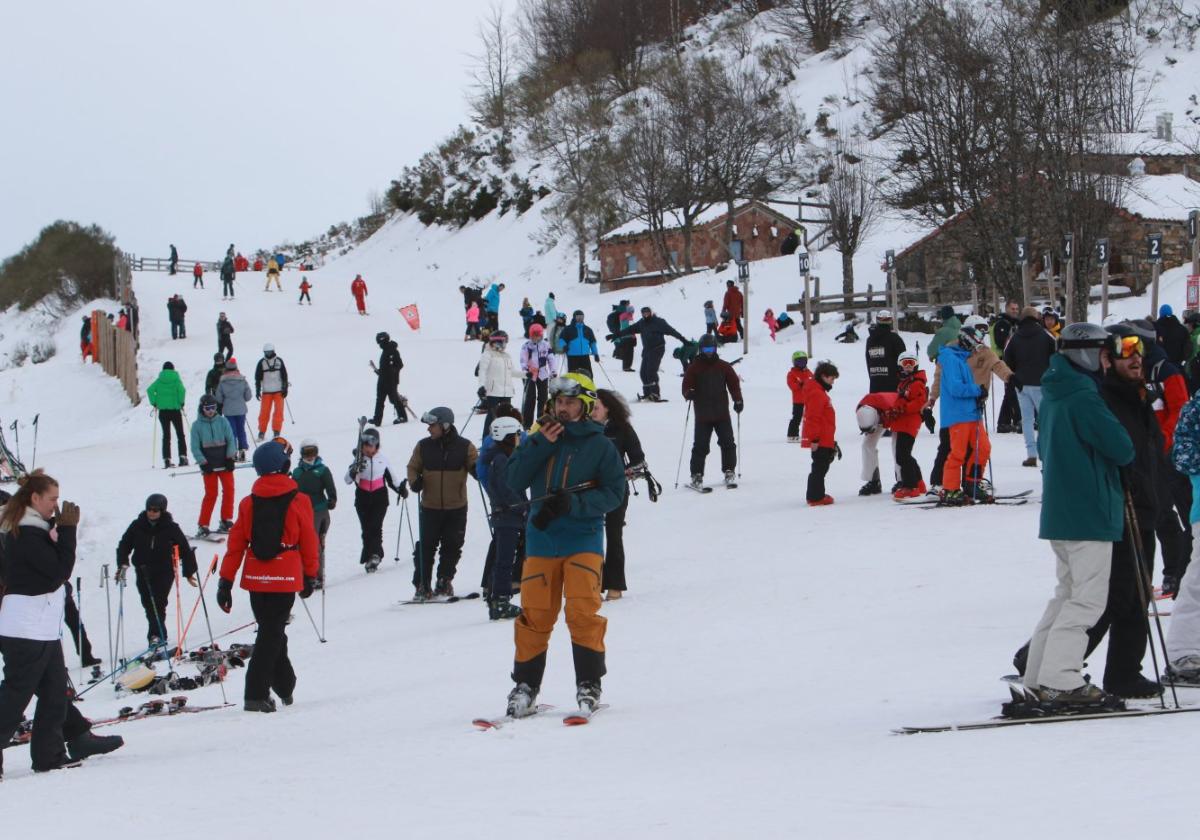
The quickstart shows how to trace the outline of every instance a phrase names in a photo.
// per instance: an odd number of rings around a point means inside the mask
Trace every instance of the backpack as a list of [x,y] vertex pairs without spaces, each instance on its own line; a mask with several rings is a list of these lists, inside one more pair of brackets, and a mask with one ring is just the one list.
[[1186,475],[1200,475],[1200,401],[1192,397],[1182,410],[1175,429],[1174,439],[1170,453],[1171,462],[1178,471]]
[[257,559],[264,562],[272,560],[285,551],[294,549],[298,546],[281,544],[287,510],[292,500],[300,490],[296,489],[279,496],[265,497],[252,495],[251,550]]

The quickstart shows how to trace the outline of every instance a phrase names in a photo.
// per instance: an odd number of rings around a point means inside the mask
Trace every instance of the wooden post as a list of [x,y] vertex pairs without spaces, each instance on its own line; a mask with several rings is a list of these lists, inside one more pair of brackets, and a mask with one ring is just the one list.
[[804,315],[807,338],[807,351],[810,357],[812,357],[813,351],[813,340],[812,329],[813,321],[812,317],[811,290],[810,276],[806,273],[804,276],[805,289],[804,294]]
[[1044,266],[1047,278],[1047,289],[1051,304],[1054,309],[1057,299],[1055,293],[1055,282],[1053,268],[1053,257],[1048,251],[1044,258]]
[[[820,280],[819,276],[814,276],[813,279],[814,293],[818,300],[818,302],[821,296],[820,285]],[[819,306],[817,311],[813,313],[813,323],[819,322],[820,316]]]
[[1159,303],[1159,281],[1161,269],[1161,261],[1154,261],[1152,264],[1152,274],[1151,281],[1152,285],[1151,306],[1150,318],[1152,320],[1158,317]]
[[1070,259],[1065,265],[1064,269],[1066,274],[1065,281],[1066,309],[1065,316],[1068,323],[1078,320],[1076,313],[1075,294],[1075,277],[1074,260]]
[[979,314],[979,302],[978,283],[972,283],[971,290],[972,312],[977,315]]
[[1108,266],[1107,262],[1101,265],[1101,322],[1107,317],[1108,313],[1109,283],[1109,277]]
[[1023,305],[1028,306],[1032,304],[1032,275],[1030,263],[1026,262],[1021,265],[1022,289]]

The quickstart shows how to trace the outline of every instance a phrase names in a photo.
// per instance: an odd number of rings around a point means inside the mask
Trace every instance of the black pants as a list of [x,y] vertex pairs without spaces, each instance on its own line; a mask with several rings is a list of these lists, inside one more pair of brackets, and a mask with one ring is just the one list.
[[799,437],[801,425],[805,407],[804,403],[793,403],[791,418],[789,421],[787,429],[787,436],[790,438]]
[[86,633],[86,628],[82,626],[80,614],[74,598],[71,583],[65,583],[66,593],[64,608],[64,621],[71,632],[71,639],[77,654],[81,654],[85,663],[92,663],[96,661],[93,655],[92,647]]
[[1006,383],[997,421],[997,427],[1012,426],[1021,426],[1021,414],[1016,389],[1013,385]]
[[311,300],[308,289],[301,291],[298,303],[301,303],[306,300],[311,304]]
[[567,372],[580,372],[592,379],[593,373],[591,363],[591,357],[587,355],[567,355]]
[[272,689],[281,698],[292,697],[296,683],[296,676],[288,655],[287,622],[296,599],[296,593],[277,593],[251,592],[249,598],[252,611],[258,625],[257,634],[251,658],[247,667],[244,695],[246,701],[267,700]]
[[665,346],[650,348],[643,346],[639,375],[643,384],[643,396],[656,399],[660,396],[659,381],[659,367],[665,351]]
[[[1087,657],[1097,647],[1107,631],[1109,638],[1103,684],[1106,688],[1114,689],[1135,679],[1141,674],[1141,665],[1148,641],[1147,602],[1141,597],[1132,542],[1127,538],[1114,545],[1112,563],[1106,608],[1097,623],[1088,632]],[[1154,537],[1151,529],[1142,529],[1142,558],[1147,582],[1153,578]]]
[[495,418],[497,409],[503,406],[511,405],[511,398],[507,397],[496,397],[488,396],[484,398],[484,404],[486,411],[484,423],[484,436],[489,436],[492,422]]
[[360,564],[365,564],[373,556],[384,557],[382,528],[389,504],[389,490],[385,487],[372,492],[366,492],[357,487],[355,493],[355,509],[360,521],[362,548],[360,554]]
[[939,443],[933,467],[931,471],[931,484],[938,486],[942,485],[944,466],[949,454],[951,446],[950,441],[949,426],[941,426],[939,429]]
[[23,719],[25,710],[35,694],[38,699],[33,721],[31,744],[32,765],[35,770],[51,769],[66,759],[63,730],[69,704],[68,693],[68,677],[60,640],[40,641],[0,636],[0,653],[4,658],[3,680],[0,684],[0,744],[7,745]]
[[512,595],[513,574],[522,540],[523,532],[521,528],[497,526],[494,533],[495,556],[488,585],[489,592],[495,597],[504,597]]
[[1192,537],[1189,521],[1192,496],[1190,479],[1169,465],[1164,475],[1165,482],[1164,507],[1161,517],[1154,530],[1162,545],[1164,574],[1181,579],[1188,565],[1192,549]]
[[531,427],[534,421],[546,405],[548,398],[548,380],[534,379],[526,379],[524,387],[524,393],[522,409],[523,424],[527,428]]
[[812,455],[812,466],[808,480],[806,497],[807,501],[820,501],[826,495],[825,488],[825,477],[835,457],[835,448],[813,448]]
[[172,340],[186,338],[186,330],[184,322],[182,321],[171,320],[170,323]]
[[623,340],[617,344],[614,354],[617,359],[621,360],[622,364],[622,370],[628,372],[633,370],[633,361],[636,345],[634,341],[630,340]]
[[736,446],[731,417],[711,421],[695,419],[694,440],[690,461],[690,471],[692,475],[703,474],[706,457],[709,453],[712,434],[715,430],[721,454],[721,472],[733,470],[736,466]]
[[468,507],[449,510],[431,509],[421,505],[419,517],[420,529],[421,567],[414,569],[413,586],[432,586],[435,555],[441,546],[436,578],[452,581],[455,575],[464,542]]
[[398,391],[398,381],[386,380],[381,376],[377,379],[376,400],[372,424],[377,426],[382,424],[385,402],[390,402],[400,422],[407,422],[407,413]]
[[911,453],[915,444],[915,437],[899,431],[896,435],[896,446],[895,453],[900,472],[900,482],[903,487],[910,489],[916,488],[922,480],[921,470],[918,463]]
[[224,353],[226,361],[227,360],[232,357],[234,352],[232,341],[228,336],[223,336],[218,339],[218,353]]
[[156,636],[164,642],[168,639],[166,629],[167,625],[166,616],[167,603],[174,579],[173,568],[155,569],[144,566],[136,566],[136,586],[147,620],[147,641]]
[[161,409],[157,412],[162,434],[161,450],[163,459],[168,461],[171,457],[171,447],[170,432],[172,427],[174,428],[178,446],[178,450],[181,457],[186,457],[187,453],[186,441],[181,410],[177,409]]
[[223,279],[222,281],[223,285],[223,295],[230,298],[234,297],[233,279]]
[[194,275],[193,289],[198,288],[204,289],[204,285],[202,275]]
[[623,533],[629,500],[628,493],[619,507],[608,512],[605,516],[605,553],[602,578],[602,589],[623,591],[627,589],[625,574],[625,553],[623,541]]

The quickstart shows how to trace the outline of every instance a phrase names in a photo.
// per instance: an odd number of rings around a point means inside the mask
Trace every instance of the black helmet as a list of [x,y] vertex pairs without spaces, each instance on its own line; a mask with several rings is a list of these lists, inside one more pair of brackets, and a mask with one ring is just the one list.
[[375,340],[379,344],[383,344],[390,341],[390,335],[386,332],[382,331],[376,334]]
[[699,348],[702,350],[706,348],[711,348],[716,349],[718,345],[715,337],[711,334],[706,334],[699,339],[698,344]]
[[199,401],[199,407],[202,413],[206,407],[218,408],[218,403],[215,397],[210,394],[204,394]]
[[371,445],[377,448],[380,446],[380,436],[378,430],[374,428],[369,427],[364,429],[360,436],[360,442],[366,444]]
[[448,430],[454,423],[454,415],[451,409],[443,406],[439,406],[426,411],[421,418],[421,422],[427,425],[440,424],[444,430]]
[[214,354],[213,359],[214,363],[219,363],[224,364],[225,360],[224,353],[220,352]]
[[145,509],[157,509],[165,513],[168,506],[168,501],[164,494],[158,493],[154,493],[147,497],[145,504]]

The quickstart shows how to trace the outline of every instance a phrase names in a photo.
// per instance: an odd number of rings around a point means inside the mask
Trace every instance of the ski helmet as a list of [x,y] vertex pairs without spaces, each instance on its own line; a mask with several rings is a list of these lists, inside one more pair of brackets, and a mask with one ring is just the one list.
[[374,428],[368,427],[363,430],[360,436],[360,443],[373,446],[378,449],[380,445],[380,436],[378,430]]
[[1143,340],[1128,324],[1120,323],[1104,327],[1111,337],[1109,347],[1114,358],[1127,359],[1136,354],[1144,357],[1145,349]]
[[377,343],[381,345],[387,343],[390,339],[390,335],[386,331],[381,331],[376,335],[375,339]]
[[272,343],[267,343],[263,345],[263,354],[269,357],[275,355],[275,349]]
[[311,438],[304,438],[300,444],[301,457],[305,457],[310,450],[314,457],[319,450],[316,440]]
[[454,414],[450,408],[442,406],[438,406],[429,410],[422,415],[421,421],[427,425],[441,424],[443,431],[448,431],[454,422]]
[[590,414],[596,398],[596,386],[590,378],[579,372],[575,371],[562,376],[556,377],[549,382],[548,390],[551,397],[565,396],[580,399],[584,406],[585,415]]
[[215,353],[213,358],[214,364],[222,364],[225,362],[225,358],[224,353],[220,352]]
[[1145,342],[1157,342],[1157,334],[1153,324],[1149,319],[1144,318],[1129,321],[1128,324],[1132,328],[1133,332],[1140,336]]
[[703,352],[707,351],[715,354],[717,347],[717,343],[716,339],[712,334],[708,333],[701,337],[698,342],[699,349]]
[[911,375],[918,369],[919,363],[919,358],[915,352],[907,351],[899,355],[897,362],[901,376],[907,376]]
[[794,366],[801,368],[806,368],[808,363],[809,357],[808,353],[803,350],[798,350],[792,353],[791,359]]
[[263,476],[290,472],[290,446],[286,445],[286,441],[280,443],[282,439],[278,438],[258,446],[253,455],[253,466],[258,475]]
[[506,332],[502,330],[497,330],[491,334],[488,340],[490,345],[506,343],[508,340],[508,336]]
[[214,396],[210,394],[204,394],[199,401],[199,408],[201,413],[204,413],[210,409],[214,411],[218,408],[218,403]]
[[[1101,370],[1100,350],[1108,344],[1109,334],[1104,328],[1098,325],[1084,322],[1069,324],[1063,330],[1059,340],[1059,352],[1077,367],[1090,372],[1097,372]],[[1137,332],[1135,326],[1133,332]]]
[[892,312],[886,308],[878,312],[876,316],[876,320],[878,323],[891,324],[893,320]]
[[156,509],[162,512],[167,512],[168,501],[164,494],[158,493],[154,493],[147,497],[145,504],[145,510]]
[[860,431],[865,434],[873,433],[878,427],[881,420],[879,412],[874,406],[864,404],[859,406],[856,411],[856,418]]
[[535,340],[540,339],[544,333],[544,329],[541,324],[532,323],[529,328],[529,335],[530,339]]
[[497,442],[502,442],[511,435],[518,434],[522,431],[522,427],[521,422],[511,417],[502,416],[495,419],[491,425],[491,437]]

